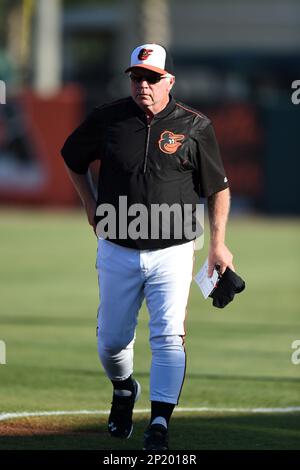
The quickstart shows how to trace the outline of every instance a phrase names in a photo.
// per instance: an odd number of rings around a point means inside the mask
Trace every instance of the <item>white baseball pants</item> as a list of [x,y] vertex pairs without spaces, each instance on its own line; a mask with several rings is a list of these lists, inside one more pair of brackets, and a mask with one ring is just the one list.
[[184,323],[188,298],[193,272],[194,250],[194,241],[163,249],[147,250],[138,250],[124,247],[103,239],[98,239],[98,246],[96,266],[98,273],[100,300],[98,311],[98,324],[97,331],[99,356],[107,376],[112,380],[126,380],[133,372],[133,349],[139,310],[145,298],[150,317],[149,327],[150,331],[150,342],[152,353],[152,361],[150,375],[150,400],[177,404],[184,380],[186,360],[184,345],[185,328]]

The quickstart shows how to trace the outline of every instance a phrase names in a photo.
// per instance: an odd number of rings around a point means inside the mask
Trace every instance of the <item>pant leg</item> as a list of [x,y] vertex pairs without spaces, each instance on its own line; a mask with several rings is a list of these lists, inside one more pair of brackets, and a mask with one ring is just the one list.
[[150,400],[177,404],[179,399],[184,380],[186,364],[186,355],[184,345],[185,328],[184,324],[191,281],[192,281],[194,254],[194,241],[184,244],[160,250],[156,250],[145,254],[149,268],[147,274],[144,290],[150,317],[150,341],[152,353],[152,360],[150,376]]
[[151,342],[152,360],[150,374],[150,400],[174,404],[178,404],[184,380],[186,367],[186,354],[184,346],[184,340],[182,336],[176,335],[172,335],[168,336],[163,336],[152,338]]
[[112,380],[123,380],[129,377],[133,371],[133,350],[138,313],[144,298],[143,289],[143,280],[140,269],[139,251],[123,247],[105,240],[99,239],[96,265],[98,272],[100,302],[98,310],[98,325],[97,330],[99,358],[108,377]]

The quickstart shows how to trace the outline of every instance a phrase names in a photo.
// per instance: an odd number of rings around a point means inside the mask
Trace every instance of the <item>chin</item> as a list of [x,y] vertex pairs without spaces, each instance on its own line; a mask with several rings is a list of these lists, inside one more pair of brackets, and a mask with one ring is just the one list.
[[143,97],[140,96],[136,97],[136,100],[137,104],[138,104],[143,107],[147,107],[151,106],[152,102],[151,101],[148,97]]

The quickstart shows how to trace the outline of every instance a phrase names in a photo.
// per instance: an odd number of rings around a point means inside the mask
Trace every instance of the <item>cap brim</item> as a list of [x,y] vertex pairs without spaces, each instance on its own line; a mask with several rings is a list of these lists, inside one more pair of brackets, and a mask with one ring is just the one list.
[[165,70],[151,65],[138,64],[133,66],[132,66],[126,69],[125,72],[126,73],[127,73],[132,70],[136,68],[141,68],[149,70],[155,72],[159,74],[165,74],[169,73]]

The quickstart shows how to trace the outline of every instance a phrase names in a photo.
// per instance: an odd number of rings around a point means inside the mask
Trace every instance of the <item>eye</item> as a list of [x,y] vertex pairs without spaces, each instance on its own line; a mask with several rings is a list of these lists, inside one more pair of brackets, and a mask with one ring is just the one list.
[[175,142],[176,141],[172,138],[169,138],[169,144],[174,144]]

